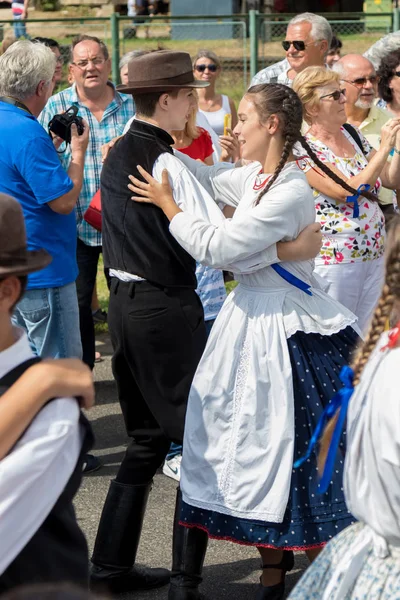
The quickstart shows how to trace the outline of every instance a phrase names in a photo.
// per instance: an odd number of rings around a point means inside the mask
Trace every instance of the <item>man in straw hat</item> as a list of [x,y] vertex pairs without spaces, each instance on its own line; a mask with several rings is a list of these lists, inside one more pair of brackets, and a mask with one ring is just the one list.
[[[76,521],[72,500],[80,484],[84,454],[92,445],[93,437],[89,423],[80,412],[78,403],[75,398],[59,397],[48,402],[37,414],[33,413],[27,428],[8,454],[1,461],[0,494],[0,594],[18,585],[39,582],[70,581],[85,585],[88,575],[88,561],[86,541]],[[32,365],[41,360],[32,353],[26,332],[11,323],[11,313],[23,294],[28,275],[49,265],[52,257],[44,250],[28,251],[22,210],[19,203],[9,196],[0,193],[0,396]]]

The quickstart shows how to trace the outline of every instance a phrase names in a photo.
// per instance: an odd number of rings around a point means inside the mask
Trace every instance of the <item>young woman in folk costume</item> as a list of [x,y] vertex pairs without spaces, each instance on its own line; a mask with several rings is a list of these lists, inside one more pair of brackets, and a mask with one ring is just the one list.
[[385,284],[365,341],[353,363],[348,386],[341,394],[340,410],[329,423],[321,440],[320,464],[323,475],[321,482],[322,489],[330,481],[332,473],[330,457],[336,452],[335,440],[346,416],[346,405],[348,401],[347,424],[347,451],[344,470],[344,489],[347,507],[359,521],[342,532],[329,543],[290,595],[291,600],[355,600],[369,598],[376,600],[394,600],[400,598],[400,418],[397,374],[400,361],[400,321],[390,332],[384,331],[389,317],[398,312],[400,297],[400,219],[396,217],[390,230],[387,251]]
[[[334,391],[341,387],[339,374],[358,338],[354,315],[325,293],[313,275],[313,261],[288,262],[265,267],[251,261],[252,256],[275,245],[278,240],[288,241],[296,238],[300,231],[316,219],[312,192],[292,153],[293,145],[301,139],[302,107],[298,97],[290,88],[279,84],[253,86],[244,96],[239,106],[239,122],[235,130],[242,148],[242,158],[255,161],[241,168],[206,167],[183,156],[182,160],[218,201],[236,207],[234,215],[217,227],[180,210],[174,201],[166,172],[161,185],[142,170],[146,183],[131,177],[134,200],[153,203],[160,207],[170,221],[170,231],[182,246],[199,261],[217,268],[242,260],[247,260],[248,272],[236,276],[240,284],[228,297],[216,320],[191,388],[187,414],[181,481],[182,503],[178,520],[189,528],[184,549],[175,551],[169,599],[191,600],[200,598],[198,588],[208,537],[257,546],[263,561],[263,571],[256,599],[282,599],[284,594],[284,574],[293,567],[293,550],[305,550],[311,561],[328,540],[353,522],[345,504],[339,477],[322,497],[316,496],[317,472],[316,456],[312,456],[300,470],[293,470],[293,461],[306,451],[313,429]],[[340,178],[333,174],[312,154],[312,159],[340,184]],[[334,468],[342,474],[343,458],[338,452]],[[276,253],[271,250],[271,263],[277,263]],[[356,191],[343,182],[352,196]]]

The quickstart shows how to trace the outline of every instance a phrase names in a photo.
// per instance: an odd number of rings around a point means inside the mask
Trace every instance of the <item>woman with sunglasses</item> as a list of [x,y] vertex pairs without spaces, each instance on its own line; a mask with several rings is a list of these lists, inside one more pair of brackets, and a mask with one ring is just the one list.
[[200,50],[194,58],[193,63],[194,76],[196,79],[209,82],[209,86],[198,90],[199,102],[199,111],[206,116],[209,123],[218,136],[224,135],[224,119],[226,114],[231,114],[231,130],[237,125],[237,114],[235,105],[233,100],[227,96],[216,92],[216,83],[221,71],[221,64],[219,59],[215,53],[207,50]]
[[[373,150],[363,135],[354,128],[345,129],[342,125],[346,120],[344,91],[340,89],[340,78],[337,73],[318,67],[309,67],[296,76],[293,87],[302,101],[304,117],[309,126],[305,139],[320,160],[328,165],[335,174],[356,190],[363,186],[363,195],[351,195],[324,175],[306,155],[302,147],[297,147],[298,164],[305,172],[309,183],[313,189],[317,216],[324,236],[322,249],[316,260],[316,272],[325,279],[328,285],[328,293],[357,315],[361,331],[366,330],[381,291],[384,271],[383,257],[385,234],[385,219],[377,201],[381,185],[394,190],[400,185],[400,119],[392,119],[381,129],[381,142],[378,151]],[[392,161],[387,162],[393,147],[395,151]]]

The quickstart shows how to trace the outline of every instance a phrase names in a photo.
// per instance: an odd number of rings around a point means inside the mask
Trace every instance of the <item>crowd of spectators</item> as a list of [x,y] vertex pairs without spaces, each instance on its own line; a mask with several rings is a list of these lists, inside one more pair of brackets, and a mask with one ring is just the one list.
[[[182,109],[181,98],[168,88],[166,95],[178,103],[158,107],[159,96],[152,99],[154,111],[147,114],[131,87],[135,61],[152,54],[157,58],[163,51],[133,50],[120,60],[121,91],[111,80],[111,61],[107,44],[93,35],[80,35],[72,40],[67,68],[68,86],[62,89],[64,59],[57,41],[43,36],[30,40],[23,22],[28,14],[27,2],[13,2],[14,38],[3,41],[0,62],[0,370],[2,433],[0,437],[0,531],[7,543],[0,552],[0,592],[11,592],[15,586],[36,582],[55,583],[65,580],[84,586],[87,581],[87,546],[73,513],[72,501],[83,475],[101,468],[99,460],[89,452],[94,443],[90,425],[79,409],[93,405],[92,375],[97,358],[95,344],[96,280],[103,248],[102,233],[85,219],[89,206],[100,189],[112,195],[104,182],[104,166],[137,127],[145,140],[149,133],[140,118],[134,118],[139,101],[139,115],[163,115],[156,123],[167,123],[159,144],[169,143],[167,167],[176,168],[178,159],[169,155],[175,150],[215,170],[242,165],[242,147],[238,133],[244,122],[231,96],[217,92],[223,64],[213,50],[199,50],[189,66],[190,85],[180,88],[194,90],[186,100],[185,128],[176,129],[172,105]],[[308,12],[291,19],[282,43],[286,58],[258,72],[250,83],[251,94],[263,94],[268,84],[280,84],[295,91],[303,108],[303,137],[293,140],[293,159],[306,176],[315,200],[315,219],[322,232],[322,246],[315,263],[315,271],[325,283],[329,295],[357,316],[360,333],[366,333],[384,285],[386,230],[398,211],[397,199],[400,188],[400,49],[390,49],[377,66],[361,54],[346,54],[341,40],[334,36],[327,19]],[[162,453],[164,475],[180,481],[183,436],[164,433],[169,427],[150,410],[129,361],[140,363],[137,344],[130,354],[127,349],[136,333],[127,326],[124,347],[114,338],[114,367],[127,428],[134,441],[123,462],[121,479],[112,483],[99,531],[93,566],[120,591],[164,585],[170,578],[166,570],[138,571],[134,564],[154,464]],[[223,270],[196,262],[197,292],[204,310],[204,343],[226,299]],[[126,307],[135,294],[135,285],[152,278],[131,272],[129,266],[103,271],[114,298],[127,289]],[[72,124],[69,143],[49,130],[50,121],[74,106],[82,125]],[[127,419],[126,391],[122,390],[121,370],[128,372],[141,412],[140,427]],[[189,207],[203,188],[182,171],[174,179],[175,188]],[[192,304],[176,300],[182,323],[172,311],[183,341],[179,360],[185,365],[184,323],[194,330]],[[145,21],[163,7],[139,1],[127,3],[134,26]],[[125,569],[111,562],[127,548],[126,524],[135,530],[131,564]],[[140,490],[122,490],[135,470],[146,472]],[[156,284],[158,294],[175,298],[174,285]],[[15,490],[12,500],[1,489],[7,473]],[[186,250],[167,247],[186,269]],[[109,544],[110,530],[119,531],[124,542]],[[195,598],[202,574],[199,566],[193,594],[181,598]],[[25,522],[20,537],[12,532],[15,522]],[[224,206],[223,217],[230,220],[236,207]],[[141,460],[139,444],[155,455]],[[200,354],[190,364],[189,388]],[[159,216],[163,236],[170,235],[164,217]],[[44,500],[40,493],[42,487],[53,490]],[[65,597],[80,597],[72,588]],[[154,331],[141,323],[147,337]],[[333,178],[327,178],[323,167],[329,168]],[[132,517],[133,506],[141,518]],[[122,303],[113,318],[125,309]],[[100,557],[111,556],[109,564]]]

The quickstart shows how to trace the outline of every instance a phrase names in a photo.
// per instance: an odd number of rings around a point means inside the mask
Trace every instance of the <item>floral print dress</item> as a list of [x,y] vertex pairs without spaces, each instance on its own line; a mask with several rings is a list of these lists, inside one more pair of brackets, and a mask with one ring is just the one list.
[[[323,245],[319,255],[315,260],[316,266],[344,263],[353,263],[357,261],[370,261],[381,257],[384,251],[385,223],[383,214],[377,202],[371,201],[361,196],[358,201],[359,207],[359,217],[353,217],[353,203],[343,203],[322,194],[314,189],[314,195],[316,211],[316,219],[321,225],[321,230],[323,234]],[[364,155],[349,133],[342,127],[342,131],[354,148],[355,152],[354,156],[350,158],[336,156],[331,149],[322,142],[310,134],[304,136],[322,163],[332,163],[346,178],[358,175],[368,164],[366,157],[370,154],[372,148],[364,136],[358,131],[363,147]],[[305,173],[314,167],[314,163],[306,154],[302,147],[298,146],[294,151],[298,158],[297,164]],[[382,185],[379,178],[375,185],[373,192],[377,195]]]

